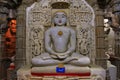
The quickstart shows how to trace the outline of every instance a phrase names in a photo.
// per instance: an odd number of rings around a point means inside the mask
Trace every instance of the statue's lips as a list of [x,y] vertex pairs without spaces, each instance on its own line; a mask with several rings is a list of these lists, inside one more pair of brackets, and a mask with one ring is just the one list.
[[59,19],[59,23],[62,23],[61,19],[60,21]]

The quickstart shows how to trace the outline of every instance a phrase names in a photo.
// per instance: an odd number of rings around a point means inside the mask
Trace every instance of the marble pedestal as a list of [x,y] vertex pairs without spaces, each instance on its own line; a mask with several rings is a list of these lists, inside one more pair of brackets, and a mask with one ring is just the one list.
[[[55,70],[51,70],[48,68],[56,68],[56,66],[53,66],[49,67],[44,67],[42,68],[41,66],[41,70],[39,67],[35,67],[31,69],[30,67],[24,67],[18,70],[17,73],[17,80],[105,80],[106,74],[106,72],[103,68],[94,66],[93,68],[91,65],[91,68],[87,67],[76,67],[70,66],[72,67],[67,68],[68,72],[62,73],[56,73]],[[38,71],[42,71],[43,70],[46,72],[40,72]],[[50,71],[52,72],[49,72]]]

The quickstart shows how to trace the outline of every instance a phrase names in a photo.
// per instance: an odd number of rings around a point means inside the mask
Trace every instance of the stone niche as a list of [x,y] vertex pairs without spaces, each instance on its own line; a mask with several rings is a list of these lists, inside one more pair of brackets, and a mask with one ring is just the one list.
[[[34,3],[29,7],[26,10],[26,32],[26,65],[18,70],[17,72],[17,76],[18,80],[105,80],[106,74],[104,69],[100,67],[97,66],[90,66],[96,64],[95,63],[96,50],[95,47],[95,32],[94,19],[95,17],[94,12],[93,10],[85,0],[41,0],[39,1]],[[91,61],[91,65],[90,64],[87,68],[89,71],[89,75],[87,76],[85,76],[81,73],[74,77],[72,76],[68,76],[63,74],[62,76],[60,75],[54,76],[56,75],[50,76],[46,75],[38,76],[33,76],[31,73],[31,59],[36,56],[40,55],[45,52],[44,39],[44,34],[47,29],[54,25],[52,21],[52,17],[56,11],[63,11],[67,13],[68,20],[66,25],[69,26],[75,30],[77,34],[77,42],[76,51],[80,52],[81,54],[89,57]],[[73,70],[75,69],[73,68],[72,68]],[[82,70],[83,66],[81,69]],[[44,67],[43,69],[45,69]]]

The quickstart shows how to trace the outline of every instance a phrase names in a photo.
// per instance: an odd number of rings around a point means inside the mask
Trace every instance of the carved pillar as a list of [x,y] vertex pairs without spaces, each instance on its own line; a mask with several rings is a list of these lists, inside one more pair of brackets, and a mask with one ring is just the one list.
[[95,11],[96,17],[95,19],[96,23],[96,64],[102,66],[103,68],[107,68],[106,60],[105,51],[105,42],[104,37],[105,39],[104,30],[104,17],[103,16],[104,14],[102,10],[98,8],[98,5],[93,6],[95,7]]
[[17,28],[16,41],[16,64],[17,68],[22,67],[20,66],[24,65],[24,64],[25,54],[24,56],[25,52],[25,46],[24,48],[25,44],[24,43],[25,39],[24,41],[25,35],[25,10],[27,5],[23,4],[18,8],[18,12],[17,23]]
[[25,37],[26,33],[26,8],[32,4],[34,0],[28,0],[30,1],[26,0],[23,0],[22,3],[18,9],[17,22],[17,30],[16,39],[17,37],[16,42],[16,69],[18,69],[22,66],[25,65],[25,57],[26,57],[25,53],[26,49],[25,51],[26,46],[25,48],[26,44],[25,45],[26,41],[25,43],[26,39],[26,35]]

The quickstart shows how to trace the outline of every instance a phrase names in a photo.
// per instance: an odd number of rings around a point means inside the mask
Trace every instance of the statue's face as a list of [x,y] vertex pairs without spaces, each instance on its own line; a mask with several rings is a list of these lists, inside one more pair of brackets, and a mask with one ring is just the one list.
[[16,33],[16,20],[11,20],[9,26],[10,26],[10,30],[14,33]]
[[57,25],[61,26],[66,24],[67,18],[64,12],[57,12],[55,16],[54,17],[54,23]]

